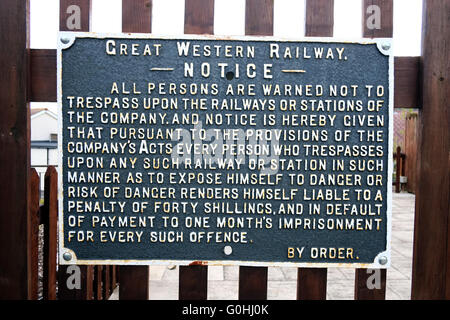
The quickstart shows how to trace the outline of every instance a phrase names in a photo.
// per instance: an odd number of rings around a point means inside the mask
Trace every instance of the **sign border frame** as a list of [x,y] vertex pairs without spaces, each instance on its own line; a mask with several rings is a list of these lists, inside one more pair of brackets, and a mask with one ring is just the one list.
[[[106,33],[59,31],[57,38],[57,86],[58,130],[58,229],[58,260],[60,265],[149,265],[174,265],[179,266],[198,265],[221,266],[250,266],[273,267],[320,268],[328,268],[332,267],[349,268],[388,269],[391,265],[392,202],[392,185],[393,163],[390,156],[393,149],[394,69],[394,60],[392,44],[392,38],[368,38],[348,39],[324,37],[310,37],[288,38],[269,36],[234,36],[200,35],[163,35],[144,33]],[[208,260],[204,261],[194,260],[137,260],[129,259],[116,260],[112,259],[98,260],[78,260],[74,251],[64,247],[63,190],[62,142],[63,138],[62,125],[62,50],[69,48],[78,38],[107,39],[151,39],[174,40],[222,40],[255,41],[266,42],[270,41],[279,42],[308,42],[331,43],[361,44],[365,45],[376,44],[379,52],[389,57],[388,69],[389,99],[388,149],[387,153],[388,163],[387,207],[386,216],[387,221],[386,228],[386,250],[378,253],[372,263],[342,262],[279,262],[257,261],[223,260]],[[64,257],[64,253],[69,253],[72,258],[68,262]],[[387,262],[383,264],[379,262],[383,256],[387,258]]]

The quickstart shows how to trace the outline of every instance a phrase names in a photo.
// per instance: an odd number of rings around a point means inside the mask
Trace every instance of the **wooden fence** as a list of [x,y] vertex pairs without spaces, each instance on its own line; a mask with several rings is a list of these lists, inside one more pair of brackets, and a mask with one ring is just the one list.
[[418,113],[410,113],[406,115],[405,132],[405,152],[407,155],[405,162],[405,176],[407,176],[406,191],[412,193],[416,193],[417,177],[417,162],[418,142],[419,122],[418,117]]
[[[44,208],[39,209],[35,189],[38,184],[35,173],[29,170],[29,114],[28,101],[56,102],[56,50],[28,50],[27,37],[28,1],[5,0],[0,3],[0,43],[11,44],[0,49],[1,64],[0,73],[5,79],[0,86],[1,108],[1,141],[8,155],[0,154],[0,180],[9,182],[8,190],[1,188],[0,201],[6,210],[0,215],[0,242],[2,246],[0,257],[4,281],[0,283],[0,297],[36,298],[37,225],[42,222],[45,228],[44,253],[44,298],[88,299],[106,297],[115,285],[116,273],[120,282],[119,299],[148,299],[149,266],[122,266],[118,268],[97,266],[81,268],[83,281],[87,285],[79,292],[66,293],[62,288],[57,296],[55,284],[59,277],[62,282],[65,268],[61,267],[57,270],[56,252],[57,212],[56,171],[52,167],[47,171]],[[424,109],[424,126],[430,126],[422,137],[423,152],[438,147],[428,154],[422,154],[419,192],[420,196],[417,203],[413,279],[413,298],[450,297],[450,286],[449,255],[443,243],[450,242],[448,223],[448,147],[448,123],[443,119],[445,103],[441,102],[448,93],[448,69],[443,68],[448,62],[448,20],[446,14],[450,9],[447,0],[434,0],[424,7],[424,45],[428,47],[423,57],[395,57],[394,107],[419,107],[419,88],[424,102],[430,104],[429,109]],[[363,0],[363,38],[393,37],[393,0]],[[306,0],[306,37],[333,37],[334,0]],[[245,35],[264,36],[273,35],[274,0],[246,0]],[[213,34],[214,0],[185,0],[185,34]],[[151,33],[152,0],[122,0],[122,32]],[[179,299],[207,299],[207,265],[181,266],[179,272]],[[326,299],[327,268],[298,268],[297,299]],[[239,299],[267,299],[267,267],[239,267]],[[381,289],[367,289],[366,281],[371,274],[364,269],[355,269],[355,299],[384,299],[386,290],[386,270],[381,270]],[[81,8],[81,28],[75,31],[89,31],[91,20],[91,0],[60,0],[60,30],[67,30],[67,6],[75,4]],[[370,29],[366,26],[367,8],[371,5],[378,5],[381,10],[381,29]],[[441,188],[438,195],[430,194],[430,186],[434,183]],[[427,81],[420,82],[419,66],[423,66]],[[441,174],[441,181],[429,174],[431,163],[434,171]],[[438,78],[432,73],[444,69]],[[23,201],[23,193],[29,194],[28,201]],[[14,235],[14,239],[4,237],[5,233]],[[4,64],[13,65],[13,69],[5,68]],[[24,278],[28,280],[28,287],[23,285]],[[442,137],[438,142],[433,142],[435,137]],[[5,243],[12,244],[5,251]],[[9,105],[18,107],[8,109]]]
[[395,191],[396,193],[400,193],[402,189],[401,187],[402,181],[401,182],[401,177],[405,177],[406,159],[408,159],[407,155],[406,154],[401,152],[401,148],[402,147],[398,146],[395,153],[393,155],[393,159],[395,167],[395,180],[393,180],[393,184],[395,187]]
[[[57,193],[57,171],[53,166],[49,166],[45,175],[44,204],[40,206],[40,177],[33,167],[30,172],[30,221],[29,225],[30,239],[30,244],[29,248],[32,268],[30,272],[30,299],[59,300],[73,299],[86,300],[97,300],[108,299],[117,285],[117,267],[108,265],[102,266],[78,266],[80,273],[80,289],[70,289],[66,284],[74,271],[68,270],[68,266],[58,265],[57,260],[58,255],[57,242],[57,212],[58,208]],[[42,278],[39,280],[39,264],[42,269]],[[39,292],[40,283],[43,288]]]

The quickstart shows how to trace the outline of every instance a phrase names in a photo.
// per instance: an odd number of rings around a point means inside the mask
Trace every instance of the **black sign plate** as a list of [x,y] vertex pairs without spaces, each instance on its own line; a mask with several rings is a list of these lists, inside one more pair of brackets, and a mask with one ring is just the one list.
[[389,265],[389,249],[392,171],[392,54],[389,40],[372,40],[357,42],[331,42],[327,39],[309,39],[305,41],[285,41],[269,38],[215,39],[210,37],[156,38],[145,35],[132,36],[116,35],[95,36],[88,34],[60,33],[58,56],[58,96],[60,107],[60,262],[65,263],[92,264],[184,264],[196,263],[250,265],[341,266],[385,267]]

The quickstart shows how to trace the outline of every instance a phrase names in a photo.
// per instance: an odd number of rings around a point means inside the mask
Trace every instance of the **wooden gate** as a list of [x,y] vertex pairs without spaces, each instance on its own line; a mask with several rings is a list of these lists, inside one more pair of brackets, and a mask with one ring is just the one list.
[[[1,0],[0,5],[0,182],[0,201],[2,208],[0,215],[0,299],[37,299],[37,239],[39,224],[44,225],[44,299],[94,299],[107,298],[119,279],[119,299],[148,299],[149,267],[145,266],[82,266],[82,290],[57,290],[57,280],[62,281],[67,267],[57,266],[57,195],[56,170],[51,167],[46,173],[44,206],[39,209],[38,192],[39,179],[30,166],[30,118],[28,101],[56,102],[56,50],[29,50],[29,0]],[[417,177],[417,187],[412,299],[432,298],[437,299],[450,298],[449,152],[449,117],[447,104],[450,100],[449,75],[449,45],[450,29],[448,17],[450,2],[446,0],[425,0],[423,27],[423,57],[395,57],[395,91],[394,104],[396,108],[422,106],[419,169]],[[363,0],[363,38],[393,37],[393,0]],[[306,37],[333,37],[334,0],[306,0]],[[245,35],[264,36],[273,34],[274,0],[246,0]],[[185,0],[185,34],[213,34],[214,0]],[[122,0],[122,32],[151,33],[152,0]],[[207,298],[207,265],[179,267],[179,299],[202,299]],[[297,299],[326,299],[327,268],[298,268]],[[239,267],[239,299],[267,299],[267,267]],[[382,288],[369,290],[365,282],[371,274],[364,269],[356,269],[355,274],[355,299],[384,299],[386,290],[386,270],[381,270]],[[60,0],[60,30],[67,31],[67,7],[76,4],[81,10],[81,27],[76,31],[89,31],[91,22],[91,0]],[[381,29],[370,29],[366,26],[367,8],[371,5],[378,5],[381,10]]]

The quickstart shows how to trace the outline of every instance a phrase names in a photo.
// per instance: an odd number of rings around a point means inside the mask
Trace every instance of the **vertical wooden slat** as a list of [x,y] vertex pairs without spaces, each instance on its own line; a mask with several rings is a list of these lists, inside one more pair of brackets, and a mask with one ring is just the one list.
[[56,50],[52,49],[30,49],[30,90],[29,101],[38,102],[51,102],[56,101]]
[[[60,31],[89,31],[91,23],[91,0],[60,0]],[[78,15],[80,20],[79,25],[73,23],[74,19],[78,19]],[[78,6],[79,10],[75,7],[72,6]]]
[[378,290],[377,288],[369,289],[367,282],[371,276],[376,276],[373,274],[374,270],[370,271],[367,269],[357,269],[355,273],[355,300],[384,300],[386,292],[386,269],[376,270],[380,272],[380,277],[379,279],[380,283],[380,287]]
[[396,153],[395,152],[396,171],[395,190],[396,194],[400,192],[400,180],[402,164],[401,151],[401,147],[399,146],[397,146]]
[[419,97],[419,73],[420,57],[394,57],[394,108],[420,108]]
[[152,2],[151,0],[122,0],[122,31],[132,33],[151,33],[151,24]]
[[102,280],[103,286],[103,294],[104,300],[108,300],[110,296],[111,292],[111,288],[110,269],[111,266],[107,265],[104,265],[103,268]]
[[213,34],[214,20],[214,0],[185,0],[185,11],[184,34]]
[[119,300],[148,300],[149,269],[147,266],[119,266],[120,279],[119,284]]
[[[185,19],[184,32],[187,34],[213,34],[214,18],[214,0],[185,0]],[[208,266],[196,265],[194,266],[180,266],[179,271],[179,300],[207,300],[207,282]]]
[[95,300],[103,300],[104,296],[103,295],[102,285],[103,275],[102,269],[103,271],[103,266],[99,265],[96,265],[94,268],[94,279],[93,283],[94,297]]
[[87,300],[92,300],[93,298],[93,286],[94,270],[94,266],[88,265],[90,266],[80,266],[81,270],[82,278],[82,284],[84,281],[85,285],[85,288],[81,287],[82,298],[80,299]]
[[418,142],[417,138],[418,134],[418,113],[411,113],[406,116],[405,135],[405,152],[406,156],[405,165],[405,175],[407,178],[406,191],[412,193],[416,193],[417,162],[418,148]]
[[[274,5],[273,0],[246,0],[245,19],[245,35],[269,36],[273,35],[273,15]],[[267,300],[267,285],[268,267],[257,267],[241,266],[239,269],[239,289],[238,294],[240,300]]]
[[297,274],[297,300],[326,300],[327,280],[327,269],[323,268],[299,268]]
[[299,268],[297,274],[297,300],[326,300],[327,278],[327,268]]
[[[54,75],[56,84],[56,66],[49,62],[56,63],[56,52],[49,50],[44,51],[39,50],[32,54],[32,80],[37,83],[32,85],[32,99],[35,101],[44,101],[53,98],[53,92],[56,99],[56,91],[52,90],[53,86],[51,81],[42,81],[42,79],[48,79],[48,73]],[[60,31],[75,31],[88,32],[91,28],[91,20],[92,4],[91,0],[60,0]],[[91,300],[93,297],[94,266],[80,266],[81,285],[81,289],[69,289],[66,285],[66,279],[70,276],[67,272],[68,265],[60,265],[58,271],[58,299],[65,300]],[[79,28],[78,25],[73,25],[74,19],[80,19]],[[80,9],[75,8],[70,6],[76,6]],[[51,92],[51,97],[47,94]]]
[[30,203],[30,209],[28,223],[28,255],[29,253],[28,262],[28,284],[29,292],[28,299],[33,300],[37,300],[38,296],[38,260],[39,224],[40,190],[39,192],[40,182],[39,176],[34,168],[32,168],[30,174],[30,184],[31,184],[29,196],[30,196],[29,205]]
[[72,274],[68,274],[67,271],[68,266],[61,266],[60,264],[58,272],[58,300],[92,300],[94,296],[93,288],[94,274],[94,266],[81,265],[77,266],[80,270],[80,288],[78,289],[75,288],[71,289],[68,288],[67,283],[68,277]]
[[[391,38],[393,35],[393,0],[363,0],[363,13],[362,11],[363,17],[362,21],[363,25],[363,37],[368,38]],[[380,24],[379,28],[375,26],[371,26],[370,22],[368,27],[368,20],[372,23],[372,16],[377,14],[377,11],[379,7],[380,19]],[[370,6],[377,6],[374,12],[374,8]]]
[[29,32],[28,16],[29,0],[1,0],[0,5],[0,108],[1,112],[0,121],[0,180],[2,184],[0,188],[0,201],[2,208],[0,212],[0,299],[28,299],[28,278],[27,222],[29,211],[29,203],[28,196],[30,186],[29,182],[30,166],[30,117],[27,99]]
[[202,266],[181,266],[179,270],[179,300],[207,300],[207,277],[208,269],[206,266]]
[[333,37],[334,17],[334,0],[306,0],[306,14],[305,35],[311,37]]
[[[362,23],[363,21],[363,37],[375,38],[392,37],[393,31],[393,0],[363,0],[362,12],[363,16]],[[381,281],[381,287],[379,288],[368,289],[367,284],[367,279],[372,274],[368,274],[367,269],[355,269],[355,300],[385,300],[386,284],[386,269],[380,269]],[[367,20],[371,14],[367,14],[367,8],[372,5],[376,5],[380,8],[381,20],[380,29],[369,29],[367,26]],[[401,157],[396,165],[401,167]],[[397,179],[400,179],[399,175]]]
[[449,18],[450,6],[450,0],[432,0],[423,2],[422,50],[421,69],[422,102],[423,106],[420,113],[419,146],[416,201],[412,289],[412,299],[450,299],[450,172],[450,116],[449,112],[450,90],[450,22]]
[[[305,37],[333,37],[334,17],[334,0],[306,0],[306,10],[305,33]],[[326,300],[327,276],[327,268],[299,268],[297,274],[297,300]]]
[[239,266],[239,283],[238,300],[267,300],[267,287],[268,267],[261,267]]
[[[119,289],[119,299],[124,300],[148,300],[149,278],[149,266],[120,266],[118,272],[120,274]],[[151,24],[152,4],[152,0],[138,0],[134,1],[130,0],[122,0],[122,32],[137,32],[146,33],[151,32]]]
[[117,285],[117,267],[118,266],[114,265],[112,266],[111,267],[111,291],[114,291]]
[[43,255],[44,259],[43,264],[43,296],[44,300],[56,300],[57,264],[57,213],[58,209],[57,196],[57,171],[53,166],[49,166],[45,174],[44,206],[43,208],[44,228],[44,251]]
[[246,0],[245,17],[245,35],[265,36],[269,36],[273,35],[273,16],[274,4],[273,0]]

